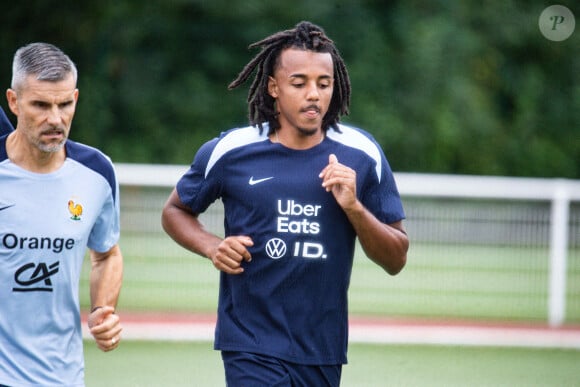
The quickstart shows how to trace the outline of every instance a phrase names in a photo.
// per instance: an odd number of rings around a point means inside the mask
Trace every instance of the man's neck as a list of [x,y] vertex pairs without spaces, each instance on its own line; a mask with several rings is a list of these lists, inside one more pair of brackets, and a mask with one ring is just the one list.
[[59,169],[64,163],[66,156],[64,146],[58,152],[44,152],[30,144],[18,130],[14,130],[7,138],[6,143],[6,151],[10,161],[21,168],[34,173],[50,173]]

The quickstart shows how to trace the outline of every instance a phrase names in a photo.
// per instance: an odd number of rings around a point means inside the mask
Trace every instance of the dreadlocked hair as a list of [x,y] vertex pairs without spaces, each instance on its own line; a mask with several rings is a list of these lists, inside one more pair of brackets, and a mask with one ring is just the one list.
[[285,30],[274,34],[249,46],[250,49],[261,47],[261,51],[245,66],[236,79],[229,84],[228,89],[234,89],[246,81],[256,69],[256,75],[249,89],[247,98],[250,124],[255,126],[257,125],[262,133],[264,121],[269,123],[269,134],[275,132],[280,126],[278,119],[278,114],[275,107],[275,99],[268,93],[268,86],[269,76],[272,76],[279,57],[283,50],[289,48],[295,48],[322,53],[330,53],[333,61],[334,73],[334,89],[329,108],[322,122],[322,130],[326,131],[330,127],[339,132],[338,124],[341,115],[347,115],[349,110],[351,87],[346,67],[333,41],[326,36],[322,28],[306,21],[302,21],[296,25],[294,29]]

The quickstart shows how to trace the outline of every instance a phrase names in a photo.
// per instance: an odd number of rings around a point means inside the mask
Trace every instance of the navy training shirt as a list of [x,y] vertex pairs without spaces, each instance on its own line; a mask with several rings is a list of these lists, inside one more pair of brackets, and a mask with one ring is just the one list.
[[331,193],[324,190],[319,174],[328,163],[329,155],[334,153],[340,162],[357,171],[357,194],[360,201],[383,223],[393,223],[404,218],[404,212],[390,167],[381,149],[371,136],[362,130],[340,125],[340,133],[330,129],[324,141],[308,150],[294,150],[268,140],[266,127],[261,135],[256,127],[233,129],[206,143],[199,150],[190,169],[177,184],[177,191],[182,202],[196,213],[204,212],[215,200],[222,199],[225,211],[225,235],[248,235],[255,244],[249,249],[253,261],[243,263],[244,273],[237,275],[220,274],[220,289],[215,344],[215,349],[259,353],[301,364],[342,364],[347,362],[348,322],[347,295],[354,255],[356,235],[352,226]]
[[2,107],[0,105],[0,137],[13,131],[13,127],[11,123],[5,113]]

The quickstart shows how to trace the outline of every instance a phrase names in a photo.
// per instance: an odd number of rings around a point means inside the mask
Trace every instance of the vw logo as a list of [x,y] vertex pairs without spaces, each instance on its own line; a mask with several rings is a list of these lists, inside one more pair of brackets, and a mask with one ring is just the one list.
[[268,256],[273,259],[277,259],[282,258],[285,254],[287,249],[286,245],[284,241],[278,238],[271,238],[266,244],[265,250]]

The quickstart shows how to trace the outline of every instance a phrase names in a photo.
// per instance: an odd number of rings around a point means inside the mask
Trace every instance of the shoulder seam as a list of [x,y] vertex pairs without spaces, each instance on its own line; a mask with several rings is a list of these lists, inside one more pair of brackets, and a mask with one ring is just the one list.
[[371,139],[370,134],[366,135],[365,132],[360,129],[355,128],[341,124],[338,125],[342,132],[331,131],[327,132],[327,136],[331,139],[349,147],[357,149],[363,152],[375,161],[376,164],[375,169],[379,183],[381,181],[382,171],[383,167],[381,153],[380,149],[376,143]]
[[267,138],[267,130],[264,130],[261,135],[258,128],[253,126],[246,127],[233,129],[227,132],[221,137],[220,137],[211,153],[205,170],[204,177],[206,177],[218,161],[228,152],[235,149],[255,143],[263,141]]
[[113,164],[109,157],[96,148],[69,140],[68,139],[65,145],[67,154],[67,157],[81,164],[102,176],[108,183],[111,189],[113,200],[117,202],[117,182]]

